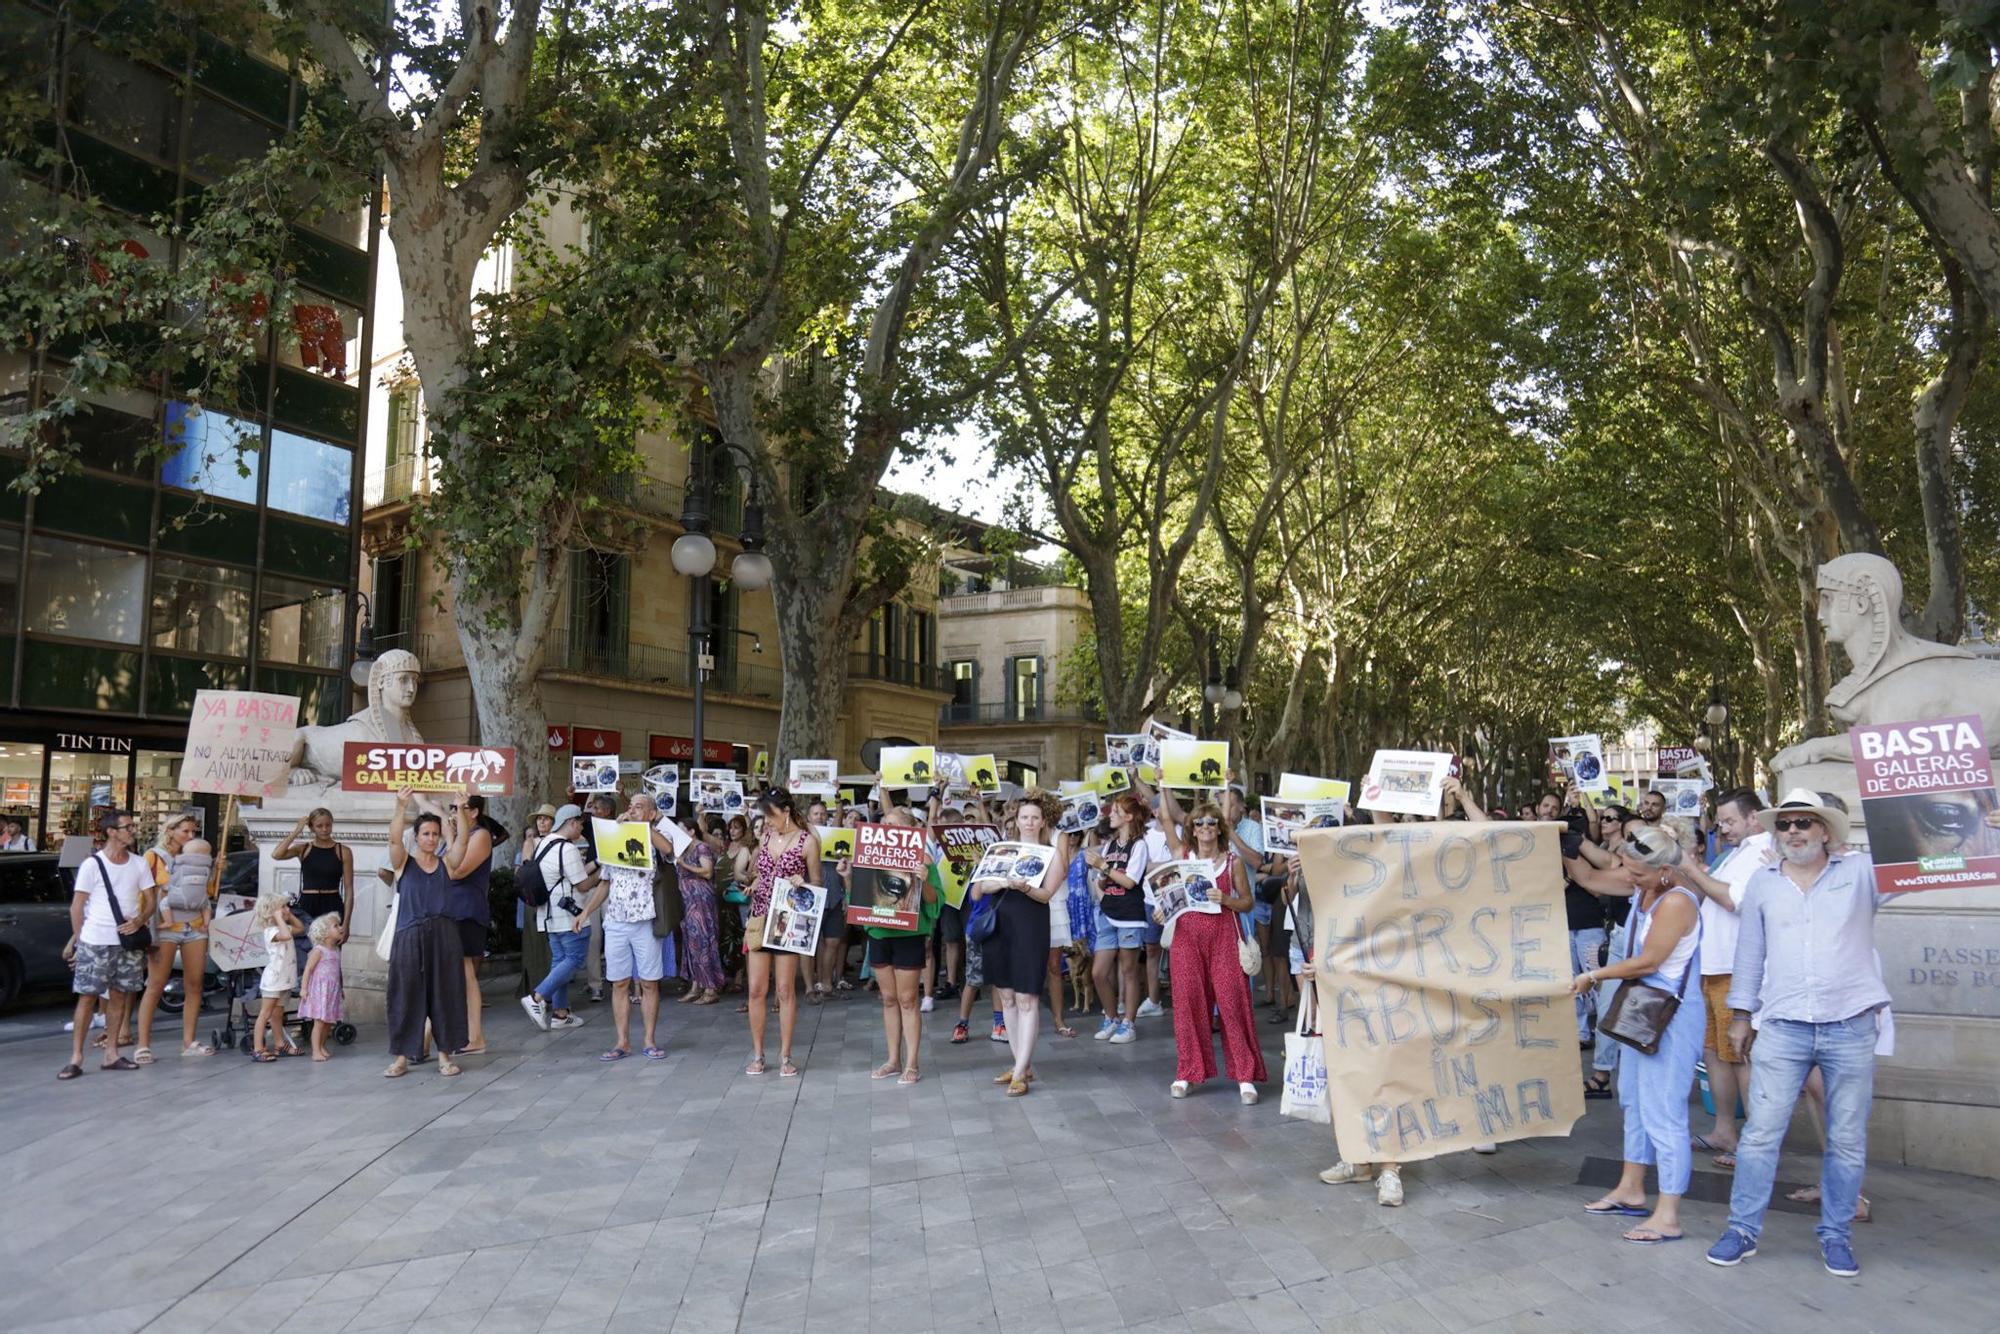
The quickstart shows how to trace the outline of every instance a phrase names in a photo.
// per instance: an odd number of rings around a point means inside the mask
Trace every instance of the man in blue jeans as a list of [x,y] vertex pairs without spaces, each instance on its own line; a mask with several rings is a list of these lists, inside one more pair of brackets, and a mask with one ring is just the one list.
[[554,812],[552,828],[538,842],[527,859],[539,864],[549,895],[547,905],[537,910],[538,924],[548,938],[552,963],[548,975],[520,1002],[531,1021],[543,1030],[580,1028],[585,1020],[571,1013],[568,998],[569,982],[585,965],[591,930],[582,909],[599,879],[587,873],[579,845],[582,836],[583,812],[571,803]]
[[[1817,1065],[1825,1082],[1826,1144],[1820,1185],[1822,1213],[1817,1231],[1826,1270],[1839,1277],[1860,1272],[1851,1247],[1851,1230],[1864,1171],[1879,1011],[1890,999],[1874,961],[1873,916],[1887,895],[1876,892],[1871,857],[1839,851],[1849,833],[1848,816],[1811,791],[1798,788],[1777,807],[1755,813],[1774,838],[1781,860],[1752,875],[1737,908],[1740,931],[1729,993],[1731,1043],[1750,1058],[1748,1121],[1740,1137],[1728,1228],[1706,1255],[1711,1263],[1731,1267],[1756,1254],[1785,1132],[1808,1073]],[[1752,1048],[1752,1014],[1758,1029]]]

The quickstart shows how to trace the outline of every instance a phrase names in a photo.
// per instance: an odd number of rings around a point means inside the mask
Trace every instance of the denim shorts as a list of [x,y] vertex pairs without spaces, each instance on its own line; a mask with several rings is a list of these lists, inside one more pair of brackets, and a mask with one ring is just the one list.
[[1146,941],[1146,924],[1141,922],[1128,922],[1109,919],[1100,909],[1096,915],[1096,940],[1098,949],[1141,949]]
[[637,922],[604,921],[605,951],[604,974],[608,982],[624,982],[636,976],[641,981],[660,981],[664,972],[661,942],[653,933],[653,922],[648,919]]
[[1253,920],[1256,926],[1269,926],[1273,920],[1273,904],[1257,900],[1254,905],[1253,912]]

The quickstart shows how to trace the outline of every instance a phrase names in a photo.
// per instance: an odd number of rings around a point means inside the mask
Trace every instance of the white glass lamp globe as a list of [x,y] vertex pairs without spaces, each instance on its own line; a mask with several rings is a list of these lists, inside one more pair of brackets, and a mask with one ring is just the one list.
[[731,568],[731,579],[738,587],[751,592],[761,591],[769,586],[773,575],[771,562],[766,555],[758,551],[743,551],[734,558]]
[[687,532],[677,538],[672,545],[670,559],[675,570],[686,577],[697,578],[711,573],[715,565],[716,549],[711,539],[706,534]]

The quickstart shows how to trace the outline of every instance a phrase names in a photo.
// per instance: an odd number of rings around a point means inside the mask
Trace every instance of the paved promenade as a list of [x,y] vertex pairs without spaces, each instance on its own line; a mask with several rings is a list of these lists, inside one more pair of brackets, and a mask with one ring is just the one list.
[[[742,1077],[747,1041],[734,1007],[663,1007],[668,1060],[598,1063],[610,1031],[605,1006],[577,1033],[540,1034],[505,1000],[488,1010],[492,1052],[447,1081],[428,1068],[385,1082],[379,1029],[320,1066],[301,1059],[256,1067],[234,1052],[58,1084],[61,1014],[43,1009],[0,1024],[0,1330],[230,1330],[839,1332],[1172,1330],[1285,1331],[1673,1331],[1829,1334],[2000,1329],[2000,1183],[1885,1167],[1869,1173],[1877,1222],[1856,1229],[1861,1278],[1834,1280],[1819,1267],[1808,1212],[1775,1213],[1760,1257],[1732,1272],[1702,1262],[1727,1209],[1697,1198],[1685,1208],[1690,1240],[1650,1251],[1620,1242],[1617,1224],[1578,1212],[1619,1154],[1616,1105],[1596,1101],[1574,1138],[1505,1145],[1495,1157],[1458,1156],[1409,1170],[1407,1207],[1378,1209],[1368,1188],[1320,1186],[1313,1174],[1334,1157],[1330,1131],[1279,1118],[1275,1085],[1262,1106],[1242,1107],[1228,1084],[1171,1102],[1171,1021],[1145,1021],[1136,1045],[1045,1040],[1034,1094],[1010,1101],[989,1083],[1006,1050],[983,1039],[952,1048],[942,1011],[927,1030],[923,1081],[911,1089],[867,1078],[882,1043],[878,1004],[863,997],[802,1011],[799,1080]],[[1698,1170],[1693,1195],[1726,1199],[1726,1174]],[[1786,1158],[1780,1189],[1815,1175],[1805,1159]],[[1264,1025],[1274,1072],[1283,1030]]]

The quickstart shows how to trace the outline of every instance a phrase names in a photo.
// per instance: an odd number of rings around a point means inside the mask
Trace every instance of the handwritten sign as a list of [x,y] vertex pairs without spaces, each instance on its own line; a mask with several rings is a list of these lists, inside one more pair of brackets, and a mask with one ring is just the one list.
[[1365,1163],[1416,1161],[1457,1151],[1478,1143],[1567,1134],[1584,1109],[1567,988],[1571,975],[1556,825],[1432,823],[1301,831],[1298,841],[1316,935],[1315,980],[1337,1141],[1343,1159]]
[[1930,721],[1856,727],[1849,733],[1878,892],[1897,892],[1949,888],[1991,889],[2000,885],[2000,820],[1990,755],[1978,716],[1968,715]]
[[199,690],[194,701],[180,777],[181,791],[248,797],[273,797],[282,793],[289,783],[290,761],[298,724],[299,698],[292,696],[240,691]]
[[394,793],[406,788],[418,791],[462,791],[470,784],[473,791],[485,795],[510,795],[514,789],[515,751],[510,747],[480,748],[350,742],[343,745],[342,791]]

